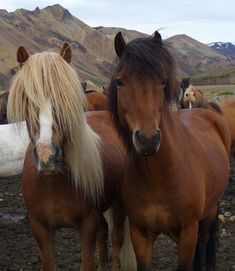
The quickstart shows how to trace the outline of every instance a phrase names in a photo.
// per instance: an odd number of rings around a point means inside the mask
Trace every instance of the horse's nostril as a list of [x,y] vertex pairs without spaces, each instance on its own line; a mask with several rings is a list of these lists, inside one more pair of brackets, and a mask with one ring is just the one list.
[[157,129],[156,134],[154,136],[154,140],[157,144],[158,143],[161,141],[161,130],[159,129]]
[[135,135],[137,140],[142,144],[145,144],[147,142],[147,138],[138,130],[139,131],[136,131]]

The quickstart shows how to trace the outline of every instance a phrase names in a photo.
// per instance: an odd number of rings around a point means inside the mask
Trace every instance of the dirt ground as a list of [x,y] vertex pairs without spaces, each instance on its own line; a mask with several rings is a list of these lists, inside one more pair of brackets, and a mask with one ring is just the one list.
[[[15,176],[17,177],[5,178],[0,179],[0,271],[36,271],[41,270],[41,265],[38,247],[33,237],[26,218],[26,211],[21,192],[21,176]],[[235,271],[235,164],[233,160],[232,167],[231,180],[223,199],[220,204],[220,210],[219,245],[217,253],[217,271]],[[76,230],[70,229],[64,229],[58,231],[55,236],[55,246],[58,265],[60,271],[67,271],[78,270],[81,260],[80,255],[79,234]],[[159,236],[155,243],[153,270],[160,271],[168,271],[175,270],[177,259],[177,250],[176,246],[171,240],[164,236]],[[214,93],[213,88],[207,90],[209,95]]]
[[[21,176],[15,176],[17,177],[5,178],[0,179],[0,271],[34,271],[41,270],[41,265],[38,248],[36,242],[33,237],[27,221],[25,218],[26,212],[20,188]],[[220,238],[220,244],[217,255],[217,271],[235,271],[235,180],[235,173],[230,176],[232,178],[226,193],[220,205],[220,228],[219,232]],[[78,270],[80,262],[80,257],[79,236],[78,232],[72,229],[64,229],[58,231],[55,236],[55,245],[59,270],[67,271]],[[176,245],[165,236],[161,236],[155,241],[154,260],[154,266],[153,270],[172,271],[176,265],[177,257],[177,252]]]

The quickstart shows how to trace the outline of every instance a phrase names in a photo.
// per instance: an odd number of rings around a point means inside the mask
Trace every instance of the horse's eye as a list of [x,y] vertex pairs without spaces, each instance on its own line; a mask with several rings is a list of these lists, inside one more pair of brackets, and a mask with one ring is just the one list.
[[116,78],[116,83],[118,88],[122,87],[123,86],[123,82],[121,80],[117,79]]
[[186,94],[186,98],[188,95],[189,94]]

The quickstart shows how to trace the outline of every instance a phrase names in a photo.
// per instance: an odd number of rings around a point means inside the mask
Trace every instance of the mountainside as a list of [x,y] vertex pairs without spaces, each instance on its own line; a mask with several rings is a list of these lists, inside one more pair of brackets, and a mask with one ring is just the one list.
[[59,5],[55,5],[42,9],[37,8],[33,11],[20,9],[10,14],[4,10],[0,10],[0,44],[1,54],[0,63],[1,61],[0,73],[10,75],[12,67],[16,67],[16,51],[19,45],[22,45],[32,53],[47,50],[53,48],[59,50],[62,46],[63,42],[67,41],[71,44],[73,51],[72,63],[78,71],[82,79],[90,80],[101,86],[106,80],[114,56],[113,47],[111,40],[101,33],[90,27],[69,13],[70,12]]
[[185,35],[176,35],[166,40],[170,45],[173,49],[172,51],[178,63],[180,70],[187,75],[191,76],[192,75],[205,72],[208,73],[219,70],[222,70],[228,67],[235,67],[235,61],[224,55],[218,52],[206,45],[201,43],[194,39]]
[[235,58],[235,45],[230,42],[214,42],[207,45],[219,52],[229,57],[234,58]]
[[[73,53],[72,60],[72,64],[78,72],[82,80],[85,80],[99,87],[107,83],[115,56],[113,41],[114,37],[118,31],[122,31],[125,39],[129,41],[138,37],[145,37],[148,35],[132,30],[128,30],[120,28],[108,27],[100,27],[92,28],[74,16],[67,10],[58,4],[41,9],[37,8],[32,11],[23,9],[19,9],[14,12],[8,12],[5,10],[0,10],[0,48],[1,52],[0,61],[0,90],[3,84],[5,89],[10,78],[15,73],[16,61],[16,51],[19,45],[23,45],[31,54],[42,51],[52,49],[59,51],[65,41],[71,44]],[[229,67],[235,67],[235,59],[232,59],[197,41],[185,35],[178,35],[165,40],[170,45],[179,65],[179,72],[181,76],[194,74],[204,72],[211,72]]]

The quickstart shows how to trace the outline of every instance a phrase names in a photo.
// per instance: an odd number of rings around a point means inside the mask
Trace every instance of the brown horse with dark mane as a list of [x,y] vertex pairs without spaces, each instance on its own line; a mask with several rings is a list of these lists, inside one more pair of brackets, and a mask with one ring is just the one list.
[[119,270],[119,253],[123,240],[123,232],[125,213],[122,207],[120,192],[126,160],[125,151],[108,112],[95,112],[83,113],[86,102],[85,95],[81,88],[80,82],[74,69],[68,64],[71,59],[71,48],[66,43],[61,50],[61,55],[53,52],[43,52],[29,56],[24,47],[19,47],[17,54],[17,59],[21,67],[11,84],[8,101],[8,113],[10,121],[17,122],[22,120],[26,121],[31,142],[27,151],[23,169],[22,182],[23,195],[29,215],[29,221],[34,235],[41,251],[43,267],[45,271],[56,271],[57,267],[54,261],[53,242],[53,234],[56,229],[63,227],[75,227],[81,230],[81,254],[82,262],[80,267],[82,271],[92,271],[96,270],[94,255],[96,237],[99,247],[99,270],[107,270],[107,224],[103,216],[103,212],[112,206],[113,213],[113,229],[112,233],[113,247],[112,253],[113,259],[113,270]]
[[220,114],[208,109],[181,110],[177,113],[172,112],[170,105],[179,100],[178,85],[174,61],[167,47],[162,41],[160,34],[156,31],[153,37],[138,39],[126,44],[120,32],[115,36],[115,49],[118,57],[118,61],[113,73],[109,89],[110,104],[116,125],[126,144],[129,155],[129,161],[126,172],[122,192],[130,223],[130,232],[139,271],[151,270],[152,262],[153,242],[160,233],[167,234],[179,245],[178,271],[194,271],[215,270],[216,246],[216,228],[218,204],[227,186],[229,174],[229,164],[228,155],[231,141],[229,130]]

